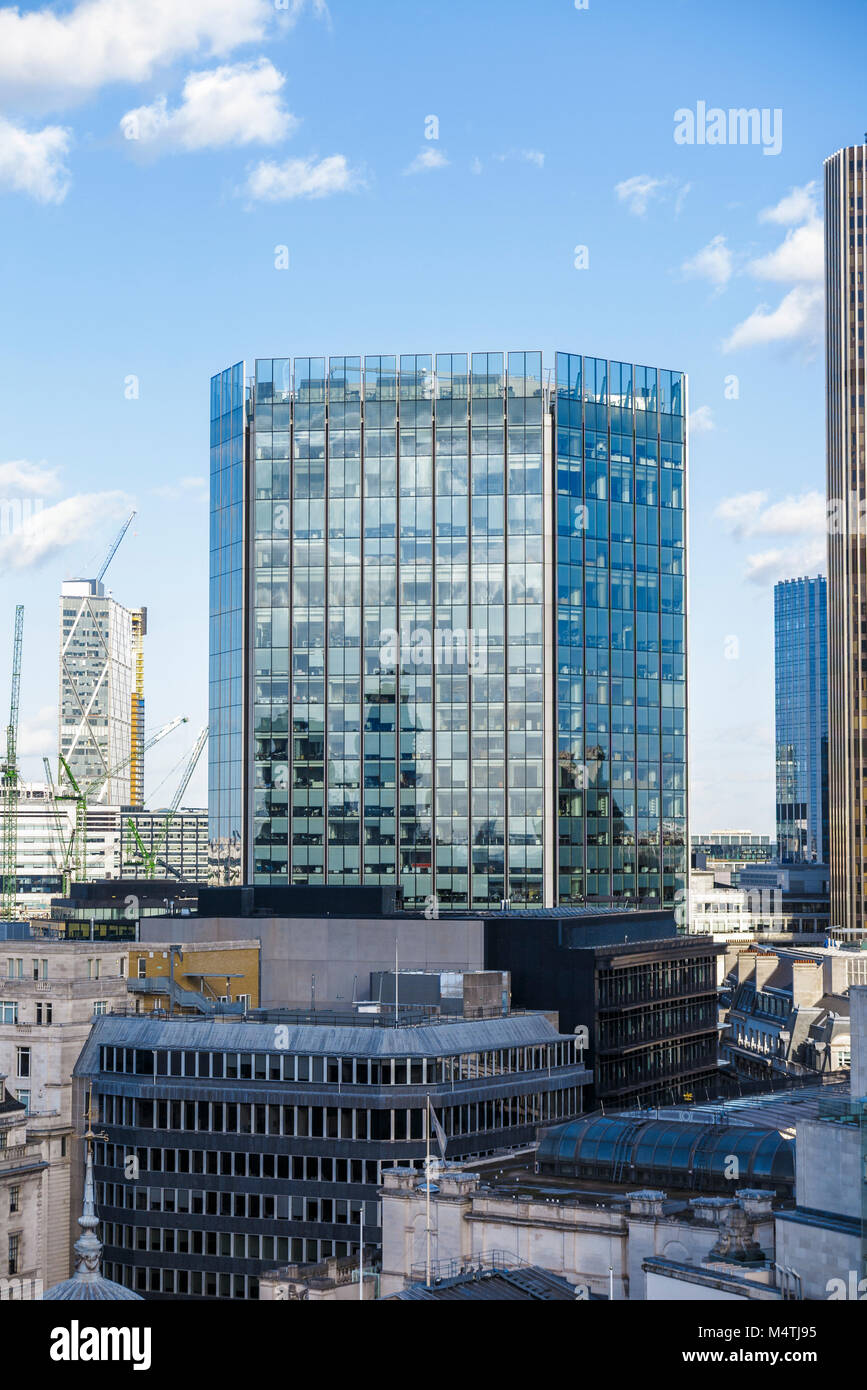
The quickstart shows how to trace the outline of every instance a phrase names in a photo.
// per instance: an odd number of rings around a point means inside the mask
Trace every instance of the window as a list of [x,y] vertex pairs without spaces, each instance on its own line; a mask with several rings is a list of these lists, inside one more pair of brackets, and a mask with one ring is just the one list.
[[20,1077],[29,1078],[31,1074],[31,1049],[28,1047],[19,1047],[17,1050],[17,1075]]
[[8,978],[23,978],[23,958],[8,958],[7,975]]
[[95,980],[100,979],[100,972],[101,962],[100,958],[92,958],[87,961],[88,969],[88,979]]
[[125,956],[118,959],[118,974],[121,978],[125,978],[127,973],[127,961]]
[[42,1025],[48,1025],[52,1023],[53,1011],[52,1003],[48,1002],[37,1002],[36,1007],[36,1023]]
[[20,1187],[16,1185],[9,1188],[9,1213],[13,1214],[20,1211]]
[[17,1091],[17,1100],[24,1106],[25,1114],[30,1115],[30,1107],[31,1093],[29,1089],[23,1090],[19,1088]]
[[19,1271],[20,1247],[20,1233],[9,1234],[8,1241],[8,1268],[7,1272],[9,1276],[17,1275]]
[[94,1015],[105,1015],[108,1011],[108,1000],[95,1000],[93,1004],[93,1011]]
[[34,958],[32,962],[33,980],[45,980],[48,975],[48,959],[38,959]]
[[0,1023],[7,1023],[17,1024],[18,1020],[18,1005],[16,1001],[0,1001]]
[[137,962],[137,970],[138,978],[142,979],[146,978],[147,968],[146,957],[140,955]]

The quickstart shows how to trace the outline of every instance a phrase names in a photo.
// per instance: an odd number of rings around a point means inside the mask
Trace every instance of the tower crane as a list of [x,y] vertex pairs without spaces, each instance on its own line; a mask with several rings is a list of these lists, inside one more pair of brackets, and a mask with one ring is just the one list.
[[96,581],[98,585],[102,580],[124,537],[136,514],[135,510],[133,510],[121,528],[112,545],[98,573]]
[[[79,786],[65,758],[61,755],[58,760],[72,791],[57,791],[56,796],[57,801],[73,801],[75,805],[75,824],[61,870],[65,882],[67,873],[74,867],[76,880],[82,882],[87,880],[87,811],[88,801],[110,778],[118,776],[128,765],[135,753],[131,750],[117,765],[86,784],[83,788]],[[177,716],[145,741],[143,751],[147,751],[182,724],[189,722],[187,716]]]
[[17,887],[17,845],[19,786],[17,759],[17,744],[24,607],[18,604],[15,613],[10,711],[6,732],[6,754],[2,778],[3,835],[2,888],[2,905],[0,909],[0,920],[13,920],[16,915]]
[[153,840],[151,849],[147,851],[133,819],[128,818],[128,825],[134,839],[145,870],[145,877],[151,879],[155,877],[156,865],[161,856],[171,826],[208,738],[208,725],[200,730],[192,751],[183,771],[180,781],[173,798],[163,827],[158,837]]

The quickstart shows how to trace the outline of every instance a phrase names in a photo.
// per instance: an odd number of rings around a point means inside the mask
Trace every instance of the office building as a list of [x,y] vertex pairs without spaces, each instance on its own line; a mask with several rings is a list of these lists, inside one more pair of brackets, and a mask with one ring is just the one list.
[[745,868],[774,862],[775,846],[770,836],[739,830],[724,830],[692,835],[691,840],[691,868],[712,871],[717,879],[733,886],[738,886],[740,872]]
[[[82,1099],[92,1083],[98,1130],[95,1155],[96,1203],[102,1219],[106,1276],[148,1297],[258,1298],[258,1279],[278,1266],[348,1256],[363,1241],[377,1247],[380,1241],[379,1191],[385,1167],[424,1163],[427,1096],[435,1110],[450,1158],[486,1154],[532,1144],[537,1126],[579,1114],[589,1074],[578,1058],[575,1036],[561,1034],[545,1015],[525,1014],[496,1019],[415,1021],[409,1011],[387,1027],[375,1016],[301,1014],[283,1009],[241,1021],[104,1017],[97,1019],[74,1072]],[[135,1181],[128,1178],[130,1155],[137,1159]]]
[[775,656],[776,800],[777,856],[781,863],[829,862],[828,793],[828,705],[827,588],[824,576],[781,581],[774,587]]
[[563,353],[545,374],[539,352],[259,359],[249,381],[243,361],[211,378],[211,598],[209,800],[213,882],[266,884],[400,885],[405,906],[461,909],[570,903],[671,904],[686,872],[685,381],[682,373]]
[[632,923],[585,923],[580,919],[522,921],[519,913],[490,918],[485,925],[486,961],[510,972],[515,1007],[557,1009],[563,1030],[586,1029],[584,1058],[593,1073],[592,1100],[606,1109],[629,1104],[651,1105],[710,1099],[721,1093],[717,1057],[717,958],[725,948],[705,938],[675,935],[669,923]]
[[867,664],[867,626],[865,622],[867,558],[867,540],[863,520],[867,481],[867,453],[865,449],[865,370],[864,269],[867,252],[867,143],[841,149],[825,161],[825,302],[828,541],[829,794],[832,883],[831,924],[861,938],[865,931],[865,873],[867,869],[867,687],[863,678]]
[[79,788],[94,787],[93,801],[118,806],[143,806],[144,712],[142,641],[147,629],[146,609],[129,610],[108,594],[102,581],[81,579],[63,582],[61,593],[60,626],[59,753],[67,763]]

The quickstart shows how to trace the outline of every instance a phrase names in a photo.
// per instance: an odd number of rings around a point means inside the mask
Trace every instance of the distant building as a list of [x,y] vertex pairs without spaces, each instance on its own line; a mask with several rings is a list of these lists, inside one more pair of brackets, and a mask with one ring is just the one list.
[[776,847],[770,836],[756,834],[749,831],[726,830],[691,835],[691,865],[693,869],[714,871],[719,877],[728,872],[730,884],[737,886],[739,872],[747,867],[770,862],[775,858]]
[[81,789],[95,784],[94,802],[120,806],[142,806],[143,800],[144,697],[142,683],[141,644],[147,629],[146,609],[127,610],[108,593],[100,580],[69,580],[62,584],[60,618],[60,689],[58,749]]
[[[426,1152],[425,1127],[429,1094],[451,1159],[494,1153],[530,1145],[538,1126],[581,1113],[589,1073],[579,1060],[575,1036],[561,1034],[548,1018],[536,1013],[473,1021],[438,1019],[383,1027],[376,1016],[316,1014],[274,1010],[244,1021],[104,1017],[97,1019],[74,1072],[82,1100],[92,1083],[98,1125],[108,1138],[95,1140],[96,1199],[103,1221],[107,1276],[149,1297],[258,1298],[258,1279],[278,1266],[357,1254],[363,1219],[365,1243],[380,1243],[379,1191],[384,1169],[395,1164],[421,1166]],[[130,1183],[125,1165],[131,1153],[137,1159],[137,1179]]]
[[[104,805],[91,805],[87,816],[87,862],[89,879],[144,879],[147,872],[129,822],[133,822],[147,852],[156,852],[156,870],[160,877],[173,878],[177,884],[206,882],[208,870],[207,811],[181,807],[167,825],[170,810],[147,810]],[[67,844],[75,826],[75,802],[62,798],[54,799],[46,782],[23,782],[19,788],[17,840],[17,902],[23,917],[48,917],[52,898],[62,892],[63,855],[57,825]],[[0,846],[3,842],[3,828],[0,824]]]
[[774,587],[775,659],[776,800],[777,854],[781,863],[829,862],[828,777],[828,716],[827,588],[825,576],[784,580]]
[[709,936],[721,942],[734,938],[787,942],[807,941],[822,944],[830,933],[829,875],[827,866],[802,865],[785,867],[769,864],[742,868],[737,887],[726,882],[727,874],[692,869],[682,915],[691,934]]
[[776,1076],[803,1077],[817,1071],[823,1075],[842,1074],[850,1066],[850,984],[867,984],[867,953],[851,949],[768,947],[750,947],[727,953],[724,989],[725,1022],[720,1045],[721,1062],[743,1077],[766,1079]]

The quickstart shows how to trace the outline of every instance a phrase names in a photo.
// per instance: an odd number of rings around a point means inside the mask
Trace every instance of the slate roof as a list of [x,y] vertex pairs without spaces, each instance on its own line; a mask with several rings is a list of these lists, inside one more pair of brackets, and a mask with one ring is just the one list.
[[76,1076],[96,1070],[100,1044],[133,1048],[294,1053],[313,1055],[380,1057],[443,1056],[480,1051],[551,1043],[571,1035],[560,1034],[548,1018],[539,1012],[478,1020],[443,1021],[411,1027],[385,1027],[229,1022],[207,1019],[171,1020],[105,1015],[97,1017],[75,1069]]

